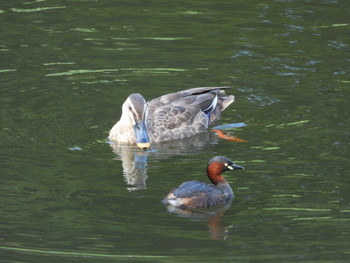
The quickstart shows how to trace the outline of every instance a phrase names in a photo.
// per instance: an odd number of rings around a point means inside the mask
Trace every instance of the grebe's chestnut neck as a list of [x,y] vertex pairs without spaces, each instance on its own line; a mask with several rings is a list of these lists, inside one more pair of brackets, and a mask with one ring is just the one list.
[[222,156],[216,156],[209,161],[207,168],[207,174],[210,180],[214,185],[227,183],[226,182],[226,180],[222,175],[223,172],[236,169],[244,169],[244,167],[234,164],[231,160],[226,157]]

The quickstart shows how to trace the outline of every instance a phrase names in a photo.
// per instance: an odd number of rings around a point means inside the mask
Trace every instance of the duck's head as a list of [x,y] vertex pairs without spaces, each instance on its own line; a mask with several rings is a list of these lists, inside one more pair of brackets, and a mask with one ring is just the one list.
[[232,162],[229,158],[222,156],[216,156],[209,161],[207,168],[207,173],[209,178],[212,182],[215,185],[225,180],[223,176],[221,174],[226,171],[234,170],[239,169],[244,169],[244,167],[238,165]]
[[147,114],[147,104],[143,96],[140,94],[135,93],[130,95],[124,103],[122,109],[122,119],[129,122],[133,127],[135,136],[135,140],[138,147],[144,149],[148,149],[150,146],[150,142],[145,122]]

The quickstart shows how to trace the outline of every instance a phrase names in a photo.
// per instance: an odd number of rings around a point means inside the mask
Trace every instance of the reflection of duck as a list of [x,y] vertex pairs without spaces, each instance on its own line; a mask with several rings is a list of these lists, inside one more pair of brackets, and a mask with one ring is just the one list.
[[222,205],[232,200],[234,198],[232,188],[221,174],[226,171],[237,169],[243,169],[245,168],[235,164],[228,158],[221,156],[216,156],[209,161],[207,168],[207,174],[212,184],[209,184],[197,181],[190,181],[182,183],[180,186],[172,190],[162,201],[164,205],[170,205],[184,209],[189,209]]
[[162,142],[190,137],[204,132],[208,126],[218,120],[222,111],[226,109],[234,100],[234,95],[226,96],[224,89],[229,87],[200,87],[181,91],[164,95],[147,102],[141,94],[131,94],[123,104],[121,118],[111,129],[109,135],[109,139],[113,142],[132,144],[136,143],[138,147],[145,149],[149,148],[151,143],[155,143]]
[[138,148],[135,147],[133,148],[123,145],[115,149],[113,146],[113,151],[118,155],[118,159],[122,161],[123,174],[128,190],[142,190],[146,188],[147,170],[147,160],[148,156],[144,152],[140,152]]
[[196,136],[171,142],[166,142],[156,146],[158,148],[146,151],[139,151],[139,148],[116,143],[110,143],[114,153],[119,157],[115,158],[122,161],[123,173],[129,190],[141,190],[146,188],[147,171],[148,163],[148,157],[150,157],[154,160],[159,160],[169,158],[174,156],[183,155],[189,156],[198,153],[203,148],[208,145],[217,144],[218,138],[215,134],[206,132]]

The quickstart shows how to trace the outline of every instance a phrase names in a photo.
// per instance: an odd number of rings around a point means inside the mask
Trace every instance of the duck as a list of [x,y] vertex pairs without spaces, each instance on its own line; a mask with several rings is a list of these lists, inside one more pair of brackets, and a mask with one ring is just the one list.
[[224,156],[216,156],[209,161],[206,169],[208,177],[211,182],[211,184],[198,181],[188,181],[183,183],[169,192],[166,197],[162,201],[163,204],[173,206],[182,209],[189,209],[204,208],[218,206],[222,206],[233,200],[234,196],[233,191],[229,184],[222,175],[223,172],[232,170],[243,169],[245,168],[234,163],[228,158]]
[[229,87],[198,87],[167,94],[146,102],[145,98],[140,93],[134,93],[128,96],[122,107],[122,113],[118,122],[111,128],[108,138],[112,143],[135,144],[142,149],[148,149],[153,144],[190,137],[202,133],[208,129],[209,125],[213,124],[220,118],[221,114],[236,98],[232,95],[227,96],[225,92]]

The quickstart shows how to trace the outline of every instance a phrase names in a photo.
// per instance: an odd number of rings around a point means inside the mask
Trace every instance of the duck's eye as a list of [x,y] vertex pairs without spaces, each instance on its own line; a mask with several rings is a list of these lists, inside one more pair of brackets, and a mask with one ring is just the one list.
[[228,165],[228,163],[223,164],[227,167]]

